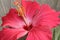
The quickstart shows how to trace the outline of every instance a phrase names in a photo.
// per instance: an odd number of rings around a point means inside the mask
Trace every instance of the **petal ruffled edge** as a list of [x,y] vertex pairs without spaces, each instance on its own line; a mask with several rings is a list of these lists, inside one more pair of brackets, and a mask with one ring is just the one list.
[[22,28],[25,24],[23,20],[19,15],[18,17],[18,13],[16,9],[12,8],[11,8],[7,14],[5,14],[7,15],[2,17],[2,22],[1,26],[5,27],[8,26],[12,28]]
[[27,34],[28,32],[22,29],[13,29],[5,28],[1,31],[0,32],[0,40],[14,40],[12,39],[17,40],[19,38],[20,38]]
[[35,24],[40,25],[46,25],[50,27],[50,28],[54,28],[54,27],[58,26],[59,22],[59,16],[58,18],[59,14],[59,13],[53,9],[47,4],[43,4],[40,9],[39,13],[37,14],[33,20],[33,25],[37,25]]

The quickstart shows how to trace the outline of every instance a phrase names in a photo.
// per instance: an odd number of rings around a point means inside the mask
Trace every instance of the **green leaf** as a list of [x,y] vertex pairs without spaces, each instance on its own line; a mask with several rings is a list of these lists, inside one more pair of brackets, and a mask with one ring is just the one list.
[[60,40],[60,27],[58,25],[58,27],[53,29],[53,40]]

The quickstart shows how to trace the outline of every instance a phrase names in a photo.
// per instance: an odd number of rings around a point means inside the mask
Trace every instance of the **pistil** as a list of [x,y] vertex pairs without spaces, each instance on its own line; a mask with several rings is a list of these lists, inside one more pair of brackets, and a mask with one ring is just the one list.
[[25,10],[23,6],[20,6],[19,2],[18,3],[17,1],[13,3],[17,6],[18,15],[22,17],[26,25],[29,26],[28,22],[27,21],[26,17],[24,13]]

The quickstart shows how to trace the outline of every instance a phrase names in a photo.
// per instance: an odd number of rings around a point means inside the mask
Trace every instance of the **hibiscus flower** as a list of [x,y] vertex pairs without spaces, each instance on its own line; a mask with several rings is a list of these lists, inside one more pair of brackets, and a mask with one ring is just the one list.
[[55,27],[59,24],[59,20],[58,15],[59,17],[58,12],[57,13],[54,9],[50,8],[50,6],[46,4],[44,4],[40,6],[39,3],[38,3],[35,1],[31,2],[33,1],[30,1],[22,0],[22,5],[19,5],[20,3],[16,1],[15,4],[17,6],[17,10],[16,8],[11,8],[9,12],[8,12],[6,16],[2,17],[2,26],[3,28],[1,32],[0,30],[0,40],[16,40],[26,35],[27,34],[28,34],[26,40],[52,40],[52,33],[51,29]]

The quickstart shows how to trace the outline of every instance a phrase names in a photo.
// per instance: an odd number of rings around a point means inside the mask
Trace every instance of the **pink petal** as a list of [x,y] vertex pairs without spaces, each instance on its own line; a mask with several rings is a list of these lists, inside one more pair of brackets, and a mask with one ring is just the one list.
[[50,27],[51,28],[55,27],[55,25],[56,27],[58,23],[59,25],[59,20],[58,16],[60,15],[57,14],[59,13],[49,7],[50,6],[45,4],[43,5],[42,5],[39,12],[33,19],[33,25],[46,25]]
[[60,11],[58,11],[59,19],[59,25],[60,23]]
[[26,16],[29,20],[33,20],[31,19],[37,14],[37,10],[41,9],[40,8],[40,6],[37,2],[33,1],[35,2],[30,1],[22,0],[22,4],[26,11],[25,12]]
[[22,28],[25,24],[22,19],[22,18],[18,16],[18,13],[16,9],[13,9],[11,8],[7,15],[3,17],[2,18],[2,26],[9,26],[13,28]]
[[52,40],[52,34],[50,29],[45,26],[37,26],[39,27],[35,27],[29,32],[26,40]]
[[16,40],[21,37],[25,35],[26,35],[27,31],[26,31],[22,29],[11,29],[5,28],[1,31],[0,32],[0,40],[14,40],[12,39]]

